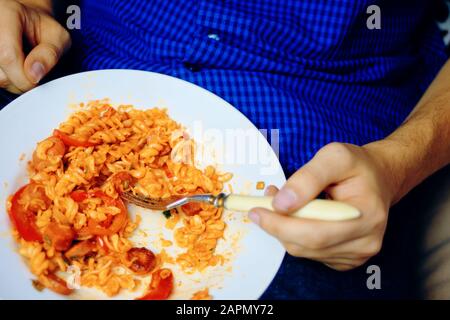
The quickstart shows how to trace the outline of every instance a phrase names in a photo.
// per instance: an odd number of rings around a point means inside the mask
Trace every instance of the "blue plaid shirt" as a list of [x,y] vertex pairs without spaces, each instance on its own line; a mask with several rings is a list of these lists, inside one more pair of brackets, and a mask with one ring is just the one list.
[[84,69],[119,68],[140,69],[163,73],[192,82],[211,91],[225,99],[246,115],[257,127],[265,129],[280,129],[280,160],[288,176],[296,170],[322,146],[334,140],[361,145],[384,137],[397,128],[409,113],[446,59],[443,42],[430,12],[429,1],[380,1],[382,30],[369,30],[366,26],[366,9],[374,0],[308,0],[288,1],[266,0],[206,0],[198,1],[176,0],[145,1],[139,0],[98,0],[84,2],[81,33],[85,44]]
[[[88,70],[107,68],[142,69],[166,74],[192,82],[222,97],[244,113],[257,127],[265,129],[279,129],[280,160],[287,174],[291,174],[312,157],[319,148],[333,140],[361,145],[384,137],[397,128],[410,112],[447,58],[442,40],[433,19],[431,1],[369,0],[300,0],[296,1],[264,0],[158,0],[149,1],[135,0],[85,0],[82,7],[83,68]],[[324,297],[342,297],[355,295],[353,272],[338,276],[332,271],[317,266],[311,267],[309,261],[287,257],[285,262],[267,297],[313,298]],[[369,30],[365,24],[369,15],[365,11],[370,4],[378,4],[381,9],[381,29]],[[364,273],[359,285],[367,292]],[[313,290],[319,286],[326,287],[320,294]]]

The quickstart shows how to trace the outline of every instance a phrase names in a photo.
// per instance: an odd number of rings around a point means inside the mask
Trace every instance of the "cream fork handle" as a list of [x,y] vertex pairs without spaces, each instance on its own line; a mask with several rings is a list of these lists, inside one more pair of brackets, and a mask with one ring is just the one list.
[[[302,208],[290,215],[295,217],[329,221],[341,221],[354,219],[360,216],[359,210],[348,204],[333,200],[315,199]],[[263,196],[254,196],[234,195],[232,194],[227,196],[224,203],[224,207],[229,210],[246,212],[255,207],[259,207],[273,210],[272,203],[273,197]]]

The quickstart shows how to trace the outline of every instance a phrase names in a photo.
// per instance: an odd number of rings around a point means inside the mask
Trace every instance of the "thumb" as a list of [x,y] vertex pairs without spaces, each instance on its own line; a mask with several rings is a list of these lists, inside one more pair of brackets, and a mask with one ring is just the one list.
[[354,164],[354,156],[352,150],[352,146],[339,143],[331,143],[320,149],[312,159],[290,177],[282,188],[275,196],[272,205],[277,212],[284,213],[290,212],[299,209],[315,198],[325,189],[332,184],[338,183],[346,179],[349,175]]
[[25,60],[24,67],[27,77],[31,81],[36,84],[55,66],[63,54],[70,48],[71,42],[69,33],[55,21],[46,27],[41,35],[40,39],[37,39],[37,45],[30,51]]
[[59,60],[60,54],[54,46],[47,43],[43,43],[38,45],[30,52],[25,60],[25,71],[28,79],[34,84],[39,83],[42,78],[54,67]]

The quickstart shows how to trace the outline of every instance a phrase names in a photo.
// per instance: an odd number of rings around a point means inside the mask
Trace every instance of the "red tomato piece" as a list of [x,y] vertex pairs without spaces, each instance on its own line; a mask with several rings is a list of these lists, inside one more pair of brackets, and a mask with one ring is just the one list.
[[75,191],[73,191],[70,195],[71,198],[76,202],[82,202],[87,199],[89,198],[89,194],[85,191],[79,190]]
[[83,147],[91,147],[99,145],[101,143],[96,143],[88,141],[76,140],[78,139],[73,138],[57,129],[55,129],[53,135],[58,138],[61,139],[66,146]]
[[82,237],[89,236],[108,236],[114,234],[118,232],[127,224],[128,220],[128,213],[127,209],[125,205],[121,199],[114,199],[108,196],[103,192],[99,190],[87,192],[83,191],[75,191],[71,193],[71,196],[74,201],[81,200],[77,202],[83,201],[91,197],[99,198],[102,199],[107,206],[114,206],[120,209],[120,213],[116,214],[111,221],[107,221],[104,223],[99,223],[92,220],[88,220],[88,226],[81,229],[77,234]]
[[38,228],[36,224],[36,214],[29,209],[25,209],[19,202],[24,192],[29,185],[26,185],[19,189],[13,196],[11,202],[11,207],[9,211],[9,215],[11,220],[22,238],[27,241],[43,241],[42,235]]
[[159,269],[152,274],[152,279],[147,292],[143,297],[136,299],[139,300],[166,300],[170,295],[173,289],[174,283],[173,275],[170,269]]

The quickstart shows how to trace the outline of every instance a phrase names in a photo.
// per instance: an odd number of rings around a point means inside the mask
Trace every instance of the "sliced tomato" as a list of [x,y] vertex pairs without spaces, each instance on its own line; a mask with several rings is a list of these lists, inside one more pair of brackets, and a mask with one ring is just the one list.
[[[34,182],[30,182],[24,189],[19,201],[19,205],[25,203],[29,204],[26,208],[35,213],[40,210],[44,210],[48,208],[51,204],[51,200],[47,196],[45,192],[45,186],[41,185]],[[39,201],[32,201],[34,200],[41,200]]]
[[198,214],[202,209],[200,203],[195,202],[191,202],[181,206],[182,209],[184,213],[188,216],[192,216]]
[[97,143],[91,142],[87,140],[83,141],[84,140],[78,140],[74,138],[73,138],[57,129],[55,129],[52,135],[60,139],[61,139],[66,146],[83,147],[91,147],[99,145],[101,143]]
[[80,237],[91,236],[108,236],[116,233],[120,231],[127,224],[128,220],[128,212],[126,207],[123,202],[120,198],[114,199],[108,196],[103,192],[99,190],[87,192],[85,191],[75,191],[71,193],[71,196],[74,201],[81,202],[91,197],[100,198],[108,206],[114,206],[120,209],[120,213],[114,215],[112,221],[106,222],[97,222],[93,220],[88,220],[88,226],[83,228],[77,232]]
[[40,277],[40,281],[44,286],[53,291],[59,294],[66,295],[70,295],[73,291],[73,289],[70,289],[67,285],[66,281],[62,279],[53,273],[50,273],[50,274],[43,276]]
[[68,226],[61,225],[55,222],[52,222],[47,225],[43,231],[44,240],[49,242],[57,251],[64,251],[70,248],[73,240],[75,239],[76,235],[72,228]]
[[42,235],[39,230],[36,224],[36,217],[35,213],[30,210],[26,210],[19,202],[22,196],[24,191],[29,185],[26,185],[19,189],[14,195],[11,200],[11,207],[9,211],[9,215],[11,220],[22,238],[27,241],[43,241]]
[[71,192],[70,196],[74,201],[78,202],[82,202],[89,198],[99,198],[103,200],[107,205],[114,205],[116,201],[116,200],[112,198],[107,195],[102,191],[98,190],[92,191],[87,192],[87,191],[80,190],[76,190],[72,192]]
[[80,190],[76,190],[71,193],[70,196],[75,202],[82,202],[87,199],[89,198],[89,194],[85,191]]
[[100,222],[99,225],[105,228],[109,228],[114,220],[114,216],[112,215],[108,215],[106,219]]
[[139,300],[166,300],[170,295],[173,289],[174,283],[173,275],[170,269],[164,269],[160,269],[156,271],[152,274],[152,278],[149,286],[148,291],[143,297],[136,299]]
[[120,209],[120,213],[116,214],[113,220],[108,227],[104,227],[100,224],[96,223],[91,220],[88,226],[87,232],[92,235],[99,236],[108,236],[116,233],[123,229],[126,225],[128,221],[128,212],[122,200],[121,199],[117,199],[114,206],[118,207]]
[[105,204],[109,206],[113,206],[119,203],[117,201],[121,199],[115,199],[110,197],[100,190],[96,190],[91,192],[90,193],[90,194],[97,198],[98,198],[102,199]]

